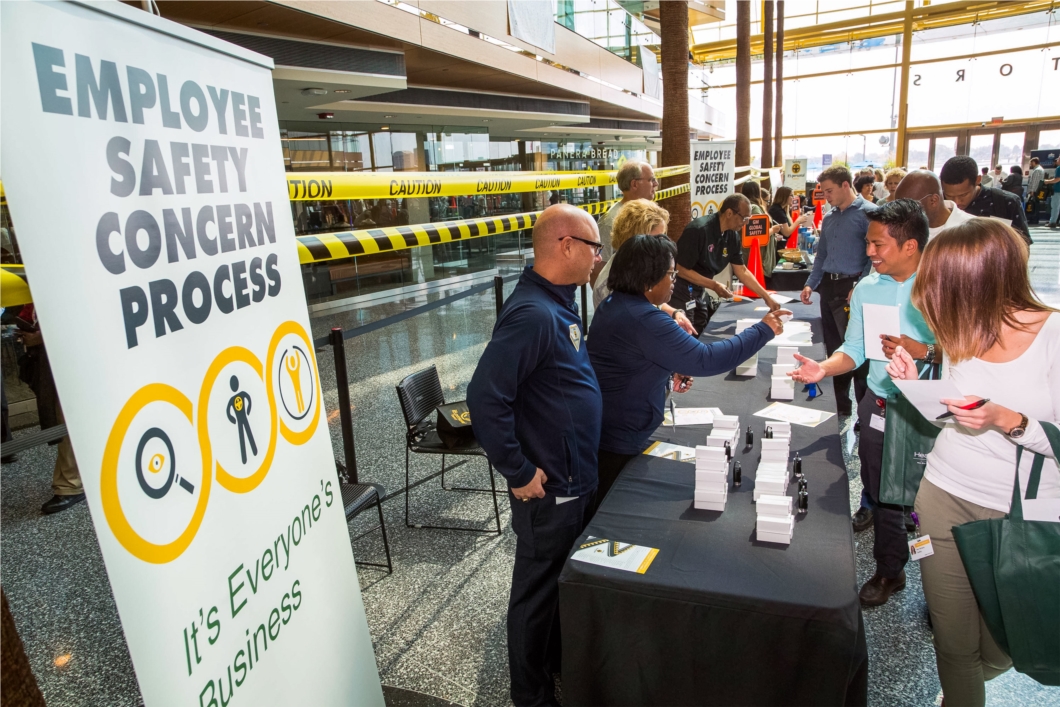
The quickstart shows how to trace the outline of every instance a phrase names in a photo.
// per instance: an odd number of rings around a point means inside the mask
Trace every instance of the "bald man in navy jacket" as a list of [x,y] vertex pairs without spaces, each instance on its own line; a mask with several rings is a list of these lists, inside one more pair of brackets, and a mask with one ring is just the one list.
[[588,522],[597,486],[597,460],[602,412],[601,393],[588,356],[575,297],[577,287],[588,282],[602,245],[596,223],[586,212],[568,205],[553,205],[544,211],[533,229],[534,265],[526,269],[504,307],[468,388],[468,402],[476,437],[494,466],[507,480],[517,546],[507,621],[507,630],[512,700],[517,707],[557,704],[552,673],[559,669],[558,577],[570,550]]

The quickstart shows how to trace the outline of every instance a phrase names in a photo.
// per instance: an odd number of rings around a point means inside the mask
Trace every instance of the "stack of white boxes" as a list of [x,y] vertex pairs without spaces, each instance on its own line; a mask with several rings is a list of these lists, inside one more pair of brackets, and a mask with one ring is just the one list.
[[794,354],[798,352],[798,347],[778,347],[777,363],[773,364],[771,392],[770,396],[772,400],[793,400],[795,392],[795,381],[787,375],[797,367],[797,362],[794,358]]
[[730,457],[735,455],[740,437],[740,427],[738,415],[715,415],[711,431],[706,440],[707,446],[724,448],[727,443],[731,451]]
[[[738,365],[736,369],[736,375],[746,377],[755,377],[757,373],[758,357],[757,353],[749,359]],[[738,334],[754,325],[760,321],[755,319],[739,319],[736,324],[736,334]]]
[[792,513],[793,499],[785,495],[762,495],[757,502],[756,536],[759,541],[771,542],[783,544],[790,544],[793,535],[794,523],[794,517]]
[[756,473],[754,496],[757,513],[756,531],[758,540],[786,544],[790,544],[794,527],[794,517],[792,513],[793,499],[786,495],[788,480],[788,459],[790,452],[791,430],[790,423],[768,420],[765,426],[772,436],[762,438],[762,458]]
[[724,447],[716,446],[701,446],[696,447],[696,479],[694,497],[694,507],[698,509],[724,511],[727,499],[729,462]]

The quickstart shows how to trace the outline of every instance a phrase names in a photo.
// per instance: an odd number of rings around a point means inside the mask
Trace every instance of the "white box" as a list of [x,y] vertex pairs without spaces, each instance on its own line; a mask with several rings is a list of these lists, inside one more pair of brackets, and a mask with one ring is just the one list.
[[790,515],[780,518],[759,515],[756,520],[756,530],[760,533],[773,533],[786,535],[790,538],[792,534],[792,526],[794,522],[794,517]]
[[725,511],[725,502],[694,501],[694,508],[700,510]]
[[793,498],[789,496],[762,494],[758,499],[756,508],[758,519],[765,516],[776,517],[787,517],[791,515],[793,507]]
[[713,446],[697,445],[696,450],[696,456],[697,464],[702,461],[714,461],[727,462],[725,455],[724,450]]
[[727,490],[717,491],[709,491],[696,489],[694,496],[694,500],[697,502],[725,503],[727,499]]
[[761,320],[750,318],[746,318],[742,319],[738,319],[736,325],[736,333],[738,333],[757,324]]
[[696,460],[695,467],[697,472],[716,472],[727,473],[730,465],[725,461],[712,461]]
[[753,358],[738,365],[735,369],[735,375],[742,377],[757,377],[758,365],[757,358]]
[[794,400],[795,395],[794,388],[777,388],[775,387],[771,389],[770,398],[775,401],[787,401]]
[[798,363],[793,356],[798,353],[799,349],[798,347],[782,347],[777,347],[777,358],[776,363],[783,365],[798,365]]
[[775,476],[782,475],[786,476],[788,472],[788,467],[786,463],[782,462],[761,462],[758,466],[756,476],[767,476],[771,475]]
[[729,436],[716,435],[712,434],[708,436],[706,441],[708,446],[714,448],[723,448],[727,442],[732,448],[732,438]]
[[796,367],[792,364],[772,364],[772,376],[775,377],[783,376],[787,377],[786,374],[794,371]]
[[716,415],[714,418],[714,429],[739,429],[739,417],[736,415]]
[[697,469],[695,475],[696,488],[699,489],[701,484],[720,484],[727,485],[728,481],[728,471],[722,471],[701,470]]
[[789,452],[780,450],[763,450],[761,454],[761,462],[768,464],[782,464],[786,466],[789,456]]
[[791,543],[791,534],[779,533],[781,534],[758,531],[756,533],[756,540],[763,542],[769,542],[788,545]]
[[790,437],[791,430],[791,426],[789,422],[771,420],[767,420],[764,427],[770,428],[773,432],[775,436],[779,433],[785,433]]
[[779,450],[788,451],[790,447],[790,439],[786,438],[779,438],[781,439],[775,438],[763,438],[761,441],[763,451],[768,450]]

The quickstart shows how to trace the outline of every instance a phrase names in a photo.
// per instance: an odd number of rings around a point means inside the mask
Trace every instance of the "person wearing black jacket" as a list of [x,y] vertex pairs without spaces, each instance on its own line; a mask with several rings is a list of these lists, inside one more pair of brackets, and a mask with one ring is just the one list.
[[1024,239],[1028,245],[1032,244],[1027,221],[1020,198],[1015,195],[997,188],[982,187],[978,166],[970,156],[955,156],[946,161],[938,175],[943,186],[945,199],[954,202],[958,208],[974,216],[993,217],[1007,221]]
[[576,288],[588,282],[602,246],[596,223],[587,212],[562,203],[545,209],[533,228],[534,265],[525,269],[511,297],[505,303],[468,388],[467,401],[476,437],[492,463],[508,482],[513,527],[517,541],[507,621],[507,635],[512,700],[517,707],[557,704],[552,674],[559,669],[558,577],[571,548],[587,524],[597,488],[597,451],[600,437],[601,397],[597,379],[589,360],[575,297]]
[[669,378],[673,377],[676,391],[683,392],[692,386],[692,375],[707,376],[725,373],[751,357],[783,330],[781,316],[792,313],[780,308],[766,315],[760,322],[729,339],[707,345],[686,334],[671,317],[657,307],[669,301],[675,286],[677,246],[667,238],[640,235],[624,243],[614,257],[608,280],[612,292],[596,311],[590,330],[588,352],[600,386],[603,402],[602,430],[600,439],[598,505],[626,463],[647,448],[650,434],[662,423]]
[[1001,186],[1002,190],[1013,194],[1022,200],[1023,190],[1023,175],[1021,167],[1014,165],[1010,169],[1010,173],[1005,179]]

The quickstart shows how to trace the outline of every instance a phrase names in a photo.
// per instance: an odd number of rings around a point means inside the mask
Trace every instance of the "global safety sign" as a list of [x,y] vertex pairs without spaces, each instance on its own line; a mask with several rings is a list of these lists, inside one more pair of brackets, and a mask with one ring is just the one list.
[[140,687],[147,705],[383,704],[343,510],[311,339],[284,174],[269,59],[123,4],[19,2],[0,4],[4,100],[0,106],[3,179],[84,488]]

